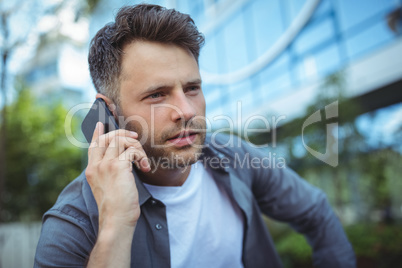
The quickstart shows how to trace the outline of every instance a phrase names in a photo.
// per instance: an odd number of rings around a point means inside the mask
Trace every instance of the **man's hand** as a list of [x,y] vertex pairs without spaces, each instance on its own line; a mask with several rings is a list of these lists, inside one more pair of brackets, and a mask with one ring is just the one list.
[[150,171],[150,168],[147,157],[141,145],[137,139],[138,135],[137,133],[121,129],[104,134],[104,124],[98,123],[95,129],[90,147],[88,151],[88,165],[85,174],[92,191],[98,207],[99,215],[99,227],[98,238],[90,257],[88,265],[94,265],[98,267],[110,264],[117,265],[122,267],[130,264],[131,246],[134,230],[140,214],[140,207],[138,199],[138,193],[132,171],[132,165],[133,161],[144,173]]

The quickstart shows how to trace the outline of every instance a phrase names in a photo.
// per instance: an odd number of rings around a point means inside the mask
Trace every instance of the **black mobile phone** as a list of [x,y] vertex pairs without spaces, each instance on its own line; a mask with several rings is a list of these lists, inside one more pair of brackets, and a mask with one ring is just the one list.
[[112,113],[108,108],[104,100],[98,97],[93,104],[90,110],[82,122],[81,129],[88,143],[90,143],[92,139],[93,135],[97,122],[102,122],[105,127],[105,133],[115,130],[119,128],[117,123]]

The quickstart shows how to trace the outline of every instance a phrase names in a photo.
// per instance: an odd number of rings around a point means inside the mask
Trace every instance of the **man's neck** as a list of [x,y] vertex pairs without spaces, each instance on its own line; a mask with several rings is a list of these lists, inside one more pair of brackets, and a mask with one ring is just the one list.
[[146,173],[136,170],[138,175],[140,176],[140,180],[145,183],[158,186],[181,186],[186,180],[191,170],[191,165],[181,168],[160,168]]

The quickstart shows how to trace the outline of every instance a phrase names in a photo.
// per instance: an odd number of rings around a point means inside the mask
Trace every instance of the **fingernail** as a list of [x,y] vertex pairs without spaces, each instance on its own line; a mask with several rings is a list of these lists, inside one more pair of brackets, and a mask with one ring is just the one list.
[[142,164],[141,162],[142,167],[146,168],[146,169],[150,168],[150,165],[148,159],[144,158],[141,160]]
[[131,136],[138,136],[138,134],[136,132],[132,131],[129,132],[133,135]]

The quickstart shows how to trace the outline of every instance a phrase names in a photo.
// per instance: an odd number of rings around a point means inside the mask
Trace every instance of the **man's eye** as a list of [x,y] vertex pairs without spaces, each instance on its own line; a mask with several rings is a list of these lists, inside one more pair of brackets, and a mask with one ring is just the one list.
[[192,86],[188,88],[188,91],[195,91],[200,89],[200,87],[198,86]]
[[150,95],[147,97],[153,99],[158,98],[162,96],[161,93],[155,93]]

